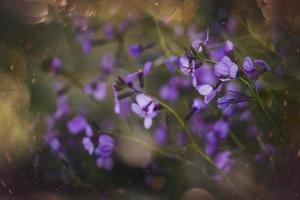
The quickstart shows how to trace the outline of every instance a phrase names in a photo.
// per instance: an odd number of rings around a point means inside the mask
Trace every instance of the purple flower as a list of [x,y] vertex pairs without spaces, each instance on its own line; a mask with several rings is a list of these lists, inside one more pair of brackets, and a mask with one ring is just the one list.
[[226,52],[228,53],[232,52],[234,48],[234,43],[233,45],[232,41],[228,40],[226,41],[225,42],[225,47],[224,47]]
[[85,151],[86,149],[90,155],[92,155],[94,151],[94,145],[90,138],[88,137],[84,137],[82,141],[82,143],[84,147]]
[[200,85],[206,85],[204,84],[212,85],[212,86],[217,84],[218,81],[216,76],[214,73],[214,72],[210,65],[204,64],[202,66],[194,70],[194,73],[192,73],[192,81],[193,85],[195,88]]
[[52,138],[49,142],[49,143],[51,147],[54,151],[58,151],[61,146],[61,145],[60,141],[56,138]]
[[111,170],[113,166],[113,161],[111,157],[98,157],[96,161],[96,166],[99,168],[104,168],[106,170]]
[[206,107],[206,106],[203,100],[199,98],[195,98],[193,101],[192,106],[192,110],[196,111],[197,112],[201,111],[202,109]]
[[180,59],[180,68],[182,72],[186,75],[190,75],[194,72],[195,66],[195,61],[190,59],[187,56],[183,55],[185,56],[181,56]]
[[167,68],[170,72],[175,73],[178,66],[180,66],[179,58],[176,56],[172,56],[168,58],[167,58],[165,62]]
[[86,85],[84,89],[85,94],[89,95],[87,96],[92,96],[95,100],[99,101],[103,100],[106,96],[106,83],[102,81],[94,80],[93,81]]
[[147,130],[148,129],[151,127],[152,123],[152,118],[153,118],[157,115],[157,111],[155,110],[156,104],[154,100],[150,97],[143,94],[139,94],[137,95],[136,96],[136,102],[138,103],[132,103],[131,106],[132,111],[141,117],[144,118],[144,126]]
[[216,87],[210,86],[212,85],[205,84],[204,85],[200,85],[196,88],[199,93],[204,96],[204,102],[207,104],[211,101],[213,100],[217,93],[221,91],[222,85],[223,84],[220,84]]
[[[254,63],[250,57],[245,57],[243,64],[243,68],[244,72],[247,76],[247,77],[251,79],[255,79],[261,74],[267,71],[269,71],[271,70],[268,64],[264,61],[259,59],[254,61]],[[257,68],[258,67],[260,68]]]
[[56,57],[52,59],[51,66],[51,70],[53,73],[57,73],[61,70],[62,66],[61,60],[58,58]]
[[110,53],[106,53],[102,54],[101,60],[101,64],[102,70],[103,68],[106,73],[110,73],[114,70],[115,66],[115,58],[113,54],[109,52]]
[[83,53],[85,54],[89,53],[92,47],[92,42],[91,40],[94,33],[92,31],[88,30],[87,30],[83,32],[81,32],[79,33],[76,38],[77,42],[81,45]]
[[105,36],[108,40],[110,40],[114,39],[115,35],[115,28],[111,23],[107,23],[102,26],[102,30]]
[[193,86],[196,88],[199,93],[205,97],[204,100],[204,101],[206,104],[210,102],[222,88],[222,84],[218,84],[216,75],[214,73],[212,69],[209,65],[204,64],[199,68],[196,69],[192,75],[193,82]]
[[233,163],[232,157],[231,159],[232,153],[230,151],[226,150],[227,151],[224,151],[216,155],[215,159],[214,157],[214,162],[217,167],[225,172],[228,172],[230,169]]
[[196,51],[201,52],[203,51],[203,46],[206,45],[209,39],[209,29],[207,29],[206,35],[204,40],[202,39],[197,39],[192,42],[192,46]]
[[229,131],[229,126],[228,122],[225,121],[221,119],[222,120],[217,120],[219,121],[215,122],[214,126],[214,130],[221,139],[226,139],[228,135]]
[[60,119],[66,115],[70,112],[70,107],[68,101],[68,97],[65,95],[61,95],[57,97],[56,102],[56,110],[53,114],[53,118],[56,120]]
[[87,137],[92,137],[93,135],[93,131],[90,125],[87,124],[85,127],[85,132]]
[[96,163],[97,167],[106,169],[107,170],[111,170],[113,166],[112,154],[115,148],[115,144],[114,139],[110,136],[106,134],[102,134],[104,135],[100,135],[98,139],[98,145],[96,149],[95,150],[95,154],[97,158]]
[[162,124],[158,126],[158,129],[157,127],[154,133],[154,139],[157,145],[162,146],[166,144],[168,136],[167,132],[167,128],[165,124]]
[[81,115],[78,115],[76,116],[72,119],[67,122],[67,126],[68,130],[70,133],[75,135],[80,133],[81,132],[85,130],[87,123],[87,121],[85,117]]
[[215,133],[211,131],[205,134],[205,142],[206,140],[205,147],[205,151],[208,155],[212,155],[217,149],[217,138]]
[[218,62],[215,66],[214,71],[215,69],[215,74],[219,77],[221,81],[225,82],[236,78],[238,70],[238,66],[233,62],[226,56],[224,56],[221,61]]
[[110,136],[106,134],[103,134],[99,136],[98,141],[98,145],[96,149],[95,150],[95,155],[98,157],[110,157],[112,153],[114,150],[115,146],[114,139]]
[[132,44],[134,45],[130,45],[128,49],[129,52],[132,57],[137,57],[142,53],[143,47],[142,45],[138,44]]
[[176,100],[178,96],[178,92],[176,87],[169,85],[171,84],[167,84],[163,86],[160,90],[160,97],[164,100],[174,101]]

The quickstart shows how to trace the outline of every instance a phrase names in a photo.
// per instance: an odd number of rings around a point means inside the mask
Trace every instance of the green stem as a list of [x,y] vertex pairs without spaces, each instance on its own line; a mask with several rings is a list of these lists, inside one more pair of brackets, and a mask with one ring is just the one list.
[[165,38],[162,33],[160,28],[159,25],[158,21],[155,19],[152,20],[154,21],[156,30],[159,37],[159,39],[160,45],[165,53],[165,54],[167,57],[171,57],[172,54],[171,53],[166,44]]
[[240,143],[240,141],[232,131],[231,130],[229,136],[230,134],[230,136],[237,145],[241,150],[242,152],[245,148],[245,147],[242,143],[241,141]]

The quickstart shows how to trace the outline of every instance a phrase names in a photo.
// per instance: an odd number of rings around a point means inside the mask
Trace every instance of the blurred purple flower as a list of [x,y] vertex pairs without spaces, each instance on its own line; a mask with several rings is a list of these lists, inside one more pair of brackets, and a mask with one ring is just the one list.
[[192,106],[192,110],[195,110],[195,112],[199,112],[200,111],[204,108],[206,107],[206,106],[203,100],[199,98],[195,98],[193,101]]
[[102,30],[106,38],[106,39],[110,40],[114,39],[115,35],[115,26],[114,28],[113,24],[109,23],[105,23],[102,27]]
[[84,93],[88,95],[88,96],[92,96],[95,100],[99,101],[103,100],[106,96],[106,83],[104,81],[98,80],[94,80],[92,81],[84,87]]
[[168,58],[167,58],[165,62],[167,68],[170,72],[175,73],[177,69],[180,65],[180,62],[178,57],[176,56],[172,56]]
[[61,61],[58,57],[54,57],[51,62],[51,70],[53,73],[57,73],[61,70],[62,66],[62,62]]
[[85,130],[87,123],[87,121],[85,117],[81,115],[78,115],[76,116],[72,119],[67,122],[67,126],[68,130],[70,133],[75,135],[80,133],[81,132]]
[[60,119],[66,115],[70,112],[70,108],[68,100],[68,97],[65,95],[61,95],[56,98],[56,110],[53,114],[53,118],[56,120]]
[[226,41],[225,42],[225,46],[224,47],[226,52],[228,53],[232,52],[234,48],[234,43],[233,45],[232,41],[228,40]]
[[94,151],[94,145],[90,138],[89,137],[85,137],[82,139],[82,143],[83,145],[85,150],[87,150],[90,155],[92,155]]
[[216,134],[212,131],[211,131],[205,134],[205,151],[208,155],[212,155],[217,149],[217,139]]
[[165,85],[161,88],[159,93],[161,98],[164,100],[167,100],[172,102],[176,100],[178,96],[178,92],[176,87],[169,85],[171,84],[167,84]]
[[60,141],[56,138],[52,138],[49,142],[49,143],[51,147],[54,151],[58,151],[61,146],[61,145]]
[[111,157],[98,157],[96,160],[96,166],[99,168],[104,168],[104,169],[109,171],[110,170],[113,168],[113,161]]
[[225,56],[214,66],[215,74],[219,77],[221,81],[225,82],[226,81],[232,80],[236,78],[238,70],[238,66],[233,62],[226,56]]
[[154,140],[157,145],[162,146],[166,144],[167,142],[168,137],[166,124],[161,124],[155,129],[154,134]]
[[224,151],[216,155],[214,159],[214,162],[217,167],[225,172],[228,172],[233,164],[233,162],[232,157],[231,159],[232,153],[230,151],[226,150],[227,151]]
[[214,130],[216,134],[217,134],[220,139],[226,139],[228,135],[229,131],[229,126],[228,122],[225,121],[221,119],[221,120],[216,121],[214,125]]
[[134,45],[130,45],[128,48],[128,51],[131,56],[133,57],[137,57],[141,54],[143,50],[143,46],[139,44],[133,44]]
[[114,150],[115,146],[114,139],[110,136],[106,134],[103,134],[99,136],[98,141],[98,145],[96,149],[95,150],[95,155],[98,157],[110,157],[112,153]]
[[115,61],[116,63],[115,59],[114,54],[113,54],[109,52],[107,53],[103,53],[101,59],[101,67],[106,73],[111,74],[115,67]]
[[152,118],[153,118],[157,115],[157,111],[155,110],[156,104],[154,100],[150,97],[143,94],[137,94],[136,97],[136,102],[138,103],[132,103],[131,106],[132,111],[141,117],[144,118],[144,126],[147,130],[148,129],[151,127],[152,123]]
[[[244,72],[250,80],[251,79],[255,79],[261,74],[267,71],[269,71],[271,70],[268,64],[264,61],[259,59],[254,61],[254,63],[250,57],[245,57],[244,61],[243,62],[243,68]],[[257,68],[258,67],[260,68]]]
[[115,144],[114,139],[110,136],[106,134],[103,134],[99,136],[98,141],[98,145],[96,149],[95,150],[95,154],[97,158],[96,163],[97,167],[106,169],[107,170],[111,170],[113,166],[113,161],[111,157],[113,152],[115,148]]

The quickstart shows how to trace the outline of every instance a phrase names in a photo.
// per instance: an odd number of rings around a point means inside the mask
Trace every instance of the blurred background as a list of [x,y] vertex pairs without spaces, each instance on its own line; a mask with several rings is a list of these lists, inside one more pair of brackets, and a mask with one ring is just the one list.
[[[92,199],[185,199],[190,200],[225,199],[300,199],[300,93],[299,89],[300,71],[300,0],[243,0],[109,0],[0,0],[0,199],[41,199],[45,200]],[[277,131],[269,127],[263,121],[258,123],[264,134],[277,149],[273,169],[266,163],[257,163],[249,158],[253,155],[246,151],[241,151],[230,176],[234,185],[239,189],[237,195],[232,187],[221,181],[217,182],[205,177],[200,173],[201,169],[186,165],[170,156],[157,153],[155,142],[150,132],[124,117],[118,117],[113,112],[113,93],[111,85],[117,77],[140,68],[147,60],[153,60],[158,65],[163,65],[161,60],[172,55],[179,56],[191,45],[191,35],[205,33],[208,26],[211,35],[219,35],[222,39],[231,39],[243,55],[259,56],[270,64],[273,71],[263,79],[265,89],[273,92],[271,96],[265,95],[267,104],[272,112],[279,121],[288,142],[284,142],[271,135]],[[73,114],[84,111],[90,118],[97,121],[104,130],[135,133],[138,140],[119,139],[113,169],[109,171],[96,168],[94,159],[76,145],[76,141],[68,141],[68,148],[74,147],[68,153],[68,159],[62,159],[46,145],[43,138],[46,130],[44,121],[48,114],[55,110],[56,103],[54,86],[57,81],[68,83],[68,95]],[[98,77],[105,80],[107,84],[107,100],[96,103],[83,94],[79,87]],[[167,69],[157,70],[146,80],[147,90],[158,95],[158,87],[165,83],[169,75]],[[47,70],[47,62],[54,57],[59,57],[65,73],[68,77],[51,73]],[[141,44],[150,48],[138,58],[133,58],[128,52],[128,47],[133,44]],[[182,116],[186,110],[190,95],[186,92],[181,94],[181,99],[173,105]],[[107,74],[100,70],[105,55],[114,57],[114,71]],[[171,145],[165,148],[167,152],[183,152],[181,148]],[[244,143],[248,143],[248,138],[243,136],[244,128],[235,130]],[[194,154],[190,159],[202,163]],[[137,141],[143,141],[149,145],[144,145]],[[262,116],[256,113],[257,120]]]

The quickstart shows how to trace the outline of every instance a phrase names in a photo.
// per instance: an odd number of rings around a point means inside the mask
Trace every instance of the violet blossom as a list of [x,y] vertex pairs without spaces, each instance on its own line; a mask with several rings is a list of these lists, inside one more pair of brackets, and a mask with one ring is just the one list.
[[97,167],[106,169],[107,170],[111,170],[113,166],[112,154],[115,148],[115,144],[114,139],[110,136],[106,134],[103,134],[99,136],[98,141],[98,145],[96,149],[95,150],[95,154],[97,158],[96,163]]
[[225,82],[226,81],[232,80],[236,78],[238,70],[238,66],[233,62],[231,61],[229,57],[225,56],[215,65],[214,69],[215,73],[218,77],[219,77],[221,81]]
[[136,95],[136,102],[138,103],[132,103],[131,106],[132,111],[141,117],[144,118],[144,126],[147,130],[148,129],[151,127],[152,123],[152,119],[157,116],[158,111],[156,110],[155,109],[157,104],[152,98],[141,93]]
[[106,96],[106,83],[104,81],[98,80],[94,80],[92,81],[84,87],[84,93],[88,95],[88,96],[92,96],[95,100],[99,101],[103,100]]
[[269,71],[271,70],[268,64],[264,61],[260,59],[256,60],[255,59],[253,63],[253,60],[249,57],[245,57],[245,58],[243,62],[243,70],[245,74],[246,74],[249,79],[256,79],[258,76],[267,71]]

